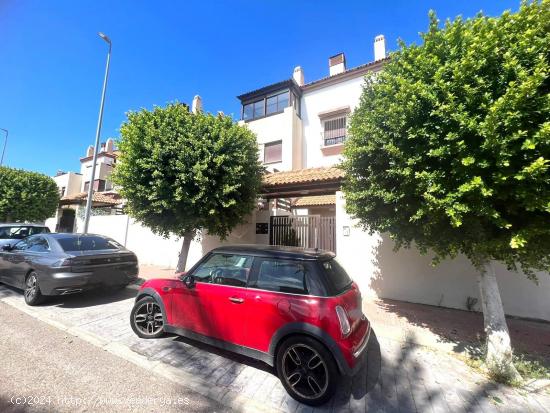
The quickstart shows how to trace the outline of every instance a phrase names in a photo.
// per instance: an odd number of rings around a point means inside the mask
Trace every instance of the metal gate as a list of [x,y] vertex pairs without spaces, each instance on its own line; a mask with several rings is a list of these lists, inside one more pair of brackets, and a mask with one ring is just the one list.
[[322,217],[318,215],[292,215],[290,216],[270,216],[270,245],[274,245],[297,246],[307,248],[317,248],[335,252],[335,217]]

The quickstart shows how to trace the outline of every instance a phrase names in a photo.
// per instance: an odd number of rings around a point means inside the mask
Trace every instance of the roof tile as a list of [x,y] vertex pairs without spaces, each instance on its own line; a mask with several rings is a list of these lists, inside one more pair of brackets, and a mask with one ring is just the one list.
[[311,168],[298,170],[286,171],[270,173],[264,176],[264,186],[268,187],[287,184],[299,184],[313,182],[335,181],[340,180],[344,177],[344,172],[340,168],[334,167],[319,167],[317,168]]

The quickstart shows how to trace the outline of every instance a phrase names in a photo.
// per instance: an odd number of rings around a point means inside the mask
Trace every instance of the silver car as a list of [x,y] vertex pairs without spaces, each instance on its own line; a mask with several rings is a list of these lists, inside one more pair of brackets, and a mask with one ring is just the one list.
[[20,241],[2,246],[0,252],[0,282],[25,290],[24,297],[27,304],[36,305],[43,301],[45,296],[71,294],[99,287],[121,288],[136,280],[138,275],[138,261],[136,255],[117,242],[105,236],[89,234],[43,233],[30,236]]

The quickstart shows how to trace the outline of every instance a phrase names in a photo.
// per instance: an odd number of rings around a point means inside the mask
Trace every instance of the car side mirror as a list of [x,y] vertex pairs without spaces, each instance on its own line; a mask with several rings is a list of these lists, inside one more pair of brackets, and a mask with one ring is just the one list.
[[11,251],[13,248],[13,246],[9,244],[6,244],[2,246],[2,250],[5,251]]
[[192,275],[185,275],[183,278],[183,282],[189,290],[195,287],[195,277]]

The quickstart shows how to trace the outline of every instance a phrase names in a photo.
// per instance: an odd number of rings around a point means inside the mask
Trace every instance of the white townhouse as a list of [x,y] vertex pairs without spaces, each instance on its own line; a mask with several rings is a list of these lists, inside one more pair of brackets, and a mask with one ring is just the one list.
[[80,158],[80,173],[59,171],[53,178],[59,188],[60,198],[60,204],[55,216],[45,221],[46,225],[52,230],[58,232],[77,232],[78,217],[82,218],[87,198],[90,182],[93,181],[93,191],[92,204],[96,211],[103,211],[106,215],[119,210],[122,203],[120,196],[113,189],[109,176],[116,164],[117,154],[113,139],[108,139],[101,147],[98,153],[94,180],[90,177],[93,161],[93,146],[88,146],[85,157]]
[[[300,66],[295,68],[290,78],[238,96],[242,104],[241,121],[256,133],[260,149],[260,157],[270,174],[266,177],[262,199],[255,214],[255,243],[297,245],[332,250],[337,254],[337,258],[359,285],[364,295],[373,296],[468,310],[481,310],[476,271],[464,257],[444,262],[435,268],[431,264],[431,256],[421,256],[415,249],[393,252],[394,243],[384,234],[368,234],[345,212],[345,199],[340,189],[343,177],[342,171],[337,168],[346,139],[349,116],[358,105],[366,73],[381,71],[386,61],[384,36],[376,36],[374,43],[374,61],[348,69],[344,53],[340,53],[328,59],[328,75],[322,79],[306,81],[304,70]],[[506,314],[550,321],[550,277],[546,274],[540,274],[538,286],[521,275],[507,271],[505,267],[497,264],[497,275]]]
[[[289,78],[238,96],[242,104],[240,123],[255,131],[260,148],[260,158],[269,172],[265,178],[261,199],[246,223],[235,228],[224,243],[244,243],[296,245],[331,250],[337,254],[337,258],[359,285],[364,295],[469,310],[480,310],[476,271],[464,257],[446,261],[435,267],[431,267],[431,256],[421,256],[415,249],[393,252],[393,243],[386,234],[368,234],[345,212],[345,200],[341,190],[343,172],[337,168],[347,136],[348,118],[359,103],[366,73],[383,70],[386,59],[384,36],[377,36],[374,43],[374,61],[348,69],[344,53],[329,57],[327,77],[310,81],[301,67],[296,67]],[[86,201],[88,185],[93,181],[94,191],[94,210],[104,210],[108,214],[91,216],[89,232],[110,236],[136,253],[141,264],[151,264],[166,268],[175,268],[182,241],[174,237],[166,239],[156,235],[123,213],[120,197],[112,191],[108,176],[116,164],[117,155],[111,141],[107,141],[99,153],[95,177],[90,179],[93,148],[88,148],[87,156],[81,159],[80,174],[63,174],[55,178],[63,194],[57,216],[49,221],[51,229],[80,231],[82,226],[81,211]],[[550,276],[541,273],[539,286],[497,264],[497,275],[505,312],[510,315],[550,321]],[[220,245],[220,239],[202,233],[191,245],[187,266],[191,266],[207,252]],[[196,96],[192,104],[193,112],[201,108],[200,97]]]

